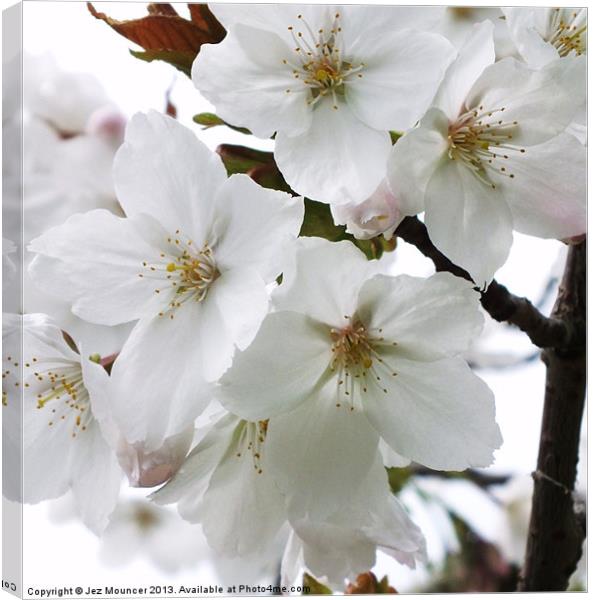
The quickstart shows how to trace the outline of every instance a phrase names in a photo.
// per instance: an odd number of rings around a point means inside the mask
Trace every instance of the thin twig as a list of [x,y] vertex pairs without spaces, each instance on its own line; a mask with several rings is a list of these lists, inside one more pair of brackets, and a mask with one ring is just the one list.
[[[543,348],[551,347],[558,348],[567,348],[579,343],[585,338],[584,327],[575,327],[561,319],[545,317],[528,299],[515,296],[504,286],[493,280],[481,297],[482,306],[497,321],[510,323],[525,332],[536,346]],[[406,217],[396,230],[395,235],[414,246],[423,254],[432,260],[437,271],[446,271],[472,282],[469,273],[453,263],[436,248],[430,239],[425,225],[415,217]]]

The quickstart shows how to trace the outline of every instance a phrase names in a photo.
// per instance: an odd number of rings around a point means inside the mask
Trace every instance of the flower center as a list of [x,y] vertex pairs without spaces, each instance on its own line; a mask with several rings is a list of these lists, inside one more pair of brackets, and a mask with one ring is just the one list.
[[[365,66],[363,62],[356,64],[351,60],[345,58],[340,23],[340,14],[336,13],[330,26],[314,32],[310,25],[303,19],[302,15],[298,15],[299,23],[296,28],[292,25],[288,27],[295,45],[294,50],[295,56],[283,60],[283,64],[291,67],[294,78],[303,83],[309,90],[308,104],[313,106],[326,96],[332,98],[334,110],[339,109],[338,98],[343,98],[345,90],[345,85],[351,77],[355,76],[359,78],[363,77],[362,71]],[[288,88],[285,93],[291,93],[293,88]]]
[[263,473],[262,462],[263,445],[266,438],[268,426],[268,420],[253,422],[242,420],[237,427],[235,431],[236,444],[235,449],[236,457],[240,458],[246,454],[251,454],[254,468],[258,475]]
[[552,11],[548,31],[547,41],[555,47],[561,58],[570,55],[580,55],[586,52],[587,14],[586,9],[573,10],[556,8]]
[[482,105],[476,109],[468,110],[459,116],[456,121],[449,126],[448,140],[449,146],[448,153],[449,159],[459,161],[467,167],[478,180],[495,190],[496,185],[491,178],[492,173],[512,179],[516,176],[509,172],[505,163],[511,153],[525,153],[525,149],[512,144],[513,134],[518,126],[518,121],[505,121],[502,117],[505,107],[485,111]]
[[81,368],[79,364],[69,362],[62,367],[44,370],[32,371],[33,367],[39,369],[35,364],[39,361],[33,357],[30,362],[25,363],[25,368],[29,371],[25,376],[25,388],[31,388],[36,394],[37,410],[46,410],[51,414],[48,423],[50,427],[60,420],[66,421],[70,416],[73,420],[72,438],[76,437],[79,432],[86,431],[93,418],[90,408],[90,401],[88,392],[84,385]]
[[351,412],[362,398],[357,396],[357,392],[367,394],[370,385],[374,385],[384,393],[389,393],[382,383],[385,376],[393,377],[397,376],[395,370],[384,360],[385,348],[396,346],[397,342],[389,342],[382,336],[383,330],[378,329],[375,335],[370,331],[356,318],[346,317],[350,322],[347,326],[340,329],[330,328],[332,359],[329,366],[330,371],[337,374],[338,398],[335,406],[339,408],[345,404]]
[[168,237],[166,241],[171,251],[160,253],[159,259],[153,262],[143,262],[144,271],[138,277],[156,279],[162,284],[154,290],[156,294],[168,294],[167,299],[168,304],[165,310],[159,312],[159,317],[168,314],[170,318],[174,319],[174,311],[187,301],[192,300],[199,302],[204,300],[212,283],[221,275],[216,265],[212,251],[207,242],[198,250],[190,239],[184,240],[178,229],[173,237]]

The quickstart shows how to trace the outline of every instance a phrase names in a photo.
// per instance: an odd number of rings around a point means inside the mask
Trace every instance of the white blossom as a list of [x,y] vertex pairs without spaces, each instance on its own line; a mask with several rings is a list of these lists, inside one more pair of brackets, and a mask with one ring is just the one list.
[[549,64],[540,70],[533,70],[511,58],[495,62],[491,23],[478,24],[448,72],[433,105],[418,126],[398,141],[392,152],[388,171],[390,184],[399,201],[402,214],[411,215],[425,211],[425,222],[432,241],[450,260],[469,271],[480,288],[488,283],[507,257],[512,241],[512,230],[547,238],[565,238],[585,232],[585,150],[575,138],[564,132],[582,102],[582,82],[585,65],[581,58],[565,58]]
[[440,35],[405,28],[416,24],[409,10],[393,7],[319,6],[321,5],[213,5],[212,10],[230,32],[220,44],[203,46],[194,64],[192,74],[194,82],[202,94],[215,105],[220,116],[231,123],[247,127],[259,137],[269,137],[275,133],[275,159],[288,184],[299,193],[330,204],[358,203],[369,197],[383,179],[390,146],[389,130],[405,130],[414,124],[427,108],[454,54],[452,46]]
[[101,533],[117,501],[122,475],[114,450],[108,444],[106,431],[111,427],[102,405],[102,394],[108,375],[102,366],[73,350],[66,342],[62,332],[46,315],[34,314],[21,317],[4,315],[5,325],[3,339],[3,405],[10,411],[22,411],[22,418],[12,414],[12,423],[22,429],[23,457],[23,502],[34,503],[61,496],[71,489],[80,515],[84,523],[96,533]]
[[145,442],[147,452],[160,447],[163,441],[191,424],[210,399],[207,382],[216,380],[229,367],[235,348],[249,345],[268,309],[267,287],[281,272],[285,245],[298,234],[303,216],[303,201],[284,193],[261,188],[245,175],[227,176],[221,158],[207,149],[191,132],[174,120],[155,112],[133,116],[115,163],[115,185],[126,219],[100,209],[75,216],[31,242],[29,248],[38,254],[29,268],[35,280],[44,290],[71,300],[73,313],[91,322],[108,326],[138,320],[113,368],[114,413],[128,443]]
[[277,312],[268,315],[250,348],[238,353],[230,370],[221,378],[220,399],[227,409],[248,420],[271,419],[267,441],[271,471],[280,489],[287,495],[291,514],[324,518],[349,500],[377,455],[380,436],[399,455],[437,469],[460,469],[491,464],[493,450],[500,445],[500,433],[494,419],[493,394],[459,356],[480,331],[482,322],[477,296],[468,283],[443,272],[425,280],[402,276],[373,275],[364,256],[348,242],[332,243],[312,238],[301,241],[295,270],[285,271],[283,284],[277,289]]

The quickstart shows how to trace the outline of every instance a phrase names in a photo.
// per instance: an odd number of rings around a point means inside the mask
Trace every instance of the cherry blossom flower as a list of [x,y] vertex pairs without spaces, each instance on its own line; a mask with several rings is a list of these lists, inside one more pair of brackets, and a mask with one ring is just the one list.
[[[587,8],[570,8],[514,7],[512,8],[503,8],[507,29],[517,48],[520,55],[530,67],[539,68],[557,59],[568,56],[579,56],[587,54]],[[587,136],[587,110],[585,96],[583,92],[583,102],[574,120],[566,130],[585,145]],[[586,87],[586,78],[582,78],[582,86]]]
[[250,422],[228,414],[218,419],[190,454],[173,479],[151,497],[159,504],[178,502],[178,510],[182,517],[192,523],[200,522],[205,535],[211,547],[227,557],[244,556],[264,551],[274,541],[286,520],[283,497],[278,490],[267,466],[268,457],[267,438],[268,420]]
[[523,59],[532,67],[541,67],[558,58],[569,56],[579,56],[586,53],[587,47],[587,8],[572,8],[512,7],[514,8],[502,8],[510,35]]
[[380,436],[397,454],[436,469],[460,469],[491,464],[493,450],[501,444],[500,433],[494,419],[493,395],[460,356],[483,326],[477,296],[468,283],[441,272],[426,280],[403,276],[373,275],[363,254],[347,242],[332,243],[310,237],[300,241],[295,270],[286,270],[275,301],[278,310],[267,317],[251,346],[237,355],[230,370],[222,377],[218,393],[225,408],[247,420],[271,419],[267,439],[270,469],[280,490],[287,495],[290,514],[322,520],[349,500],[375,459]]
[[371,195],[385,175],[385,167],[391,144],[388,130],[404,130],[412,126],[425,111],[454,55],[453,47],[440,35],[405,28],[416,23],[410,11],[396,7],[373,7],[301,5],[263,5],[259,6],[213,5],[212,10],[230,32],[220,44],[203,46],[193,66],[192,77],[200,92],[215,105],[220,116],[231,123],[247,127],[259,137],[269,137],[275,133],[275,159],[288,184],[299,193],[329,204],[359,203]]
[[180,432],[197,417],[211,398],[204,382],[215,381],[230,365],[235,347],[244,348],[250,343],[268,309],[267,286],[281,273],[285,244],[297,236],[303,217],[303,201],[288,194],[261,188],[245,175],[228,176],[220,157],[207,149],[192,132],[175,121],[154,111],[132,117],[126,132],[126,140],[115,160],[115,182],[119,200],[128,218],[119,218],[103,209],[75,216],[31,242],[29,249],[38,253],[29,270],[42,289],[71,300],[73,313],[91,322],[108,325],[138,320],[113,368],[114,412],[128,443],[145,442],[146,452],[159,448],[166,438]]
[[410,519],[405,510],[386,484],[386,475],[379,454],[364,477],[364,484],[348,495],[349,504],[320,522],[305,518],[291,520],[292,529],[282,562],[282,583],[289,586],[299,582],[303,569],[337,589],[343,589],[345,579],[354,579],[356,575],[369,570],[375,565],[377,550],[381,550],[399,562],[413,568],[426,560],[425,540],[420,530]]
[[[96,533],[101,533],[117,501],[122,475],[115,453],[106,440],[105,430],[110,427],[100,402],[108,374],[101,365],[75,352],[66,342],[62,332],[46,315],[34,314],[21,317],[5,315],[4,320],[6,325],[3,337],[3,404],[11,410],[23,411],[23,500],[29,504],[61,496],[71,489],[80,515],[84,523]],[[22,331],[22,355],[18,348]]]
[[[276,486],[269,463],[271,450],[267,442],[269,428],[274,428],[274,421],[249,422],[229,414],[218,419],[195,448],[173,479],[151,497],[159,504],[178,502],[178,510],[185,519],[193,523],[200,522],[209,544],[221,555],[247,557],[264,553],[283,535],[288,517],[294,532],[286,550],[287,557],[299,552],[304,554],[303,563],[309,571],[343,582],[344,578],[371,567],[374,563],[377,546],[381,546],[401,562],[413,566],[416,560],[424,560],[424,539],[390,491],[380,454],[375,452],[373,465],[363,477],[362,485],[356,485],[348,496],[348,509],[335,510],[325,521],[314,521],[301,515],[292,520],[286,511],[284,498]],[[297,568],[296,563],[285,568]]]
[[583,101],[582,88],[585,64],[581,58],[562,58],[536,71],[510,57],[495,63],[491,23],[485,22],[477,26],[448,72],[433,105],[417,127],[399,140],[393,149],[388,170],[390,184],[399,201],[402,214],[411,215],[425,211],[425,222],[432,241],[451,260],[468,271],[480,287],[486,285],[506,259],[511,245],[513,230],[546,238],[566,238],[585,232],[585,150],[573,136],[563,133]]

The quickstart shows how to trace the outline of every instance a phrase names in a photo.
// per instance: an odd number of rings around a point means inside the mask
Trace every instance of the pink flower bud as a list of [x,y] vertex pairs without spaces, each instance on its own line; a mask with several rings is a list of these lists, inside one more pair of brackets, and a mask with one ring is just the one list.
[[370,197],[358,205],[351,204],[331,207],[334,220],[337,225],[346,225],[348,232],[358,239],[370,239],[384,233],[386,240],[392,237],[395,229],[403,218],[400,212],[398,202],[385,179]]
[[118,146],[122,143],[127,122],[125,117],[116,107],[107,105],[95,110],[90,116],[87,122],[86,129],[88,134],[104,138]]
[[187,454],[193,438],[194,430],[192,425],[180,433],[166,439],[159,449],[151,451],[147,451],[143,442],[129,444],[122,439],[117,450],[117,454],[120,465],[126,474],[132,487],[153,487],[168,481],[178,470]]

